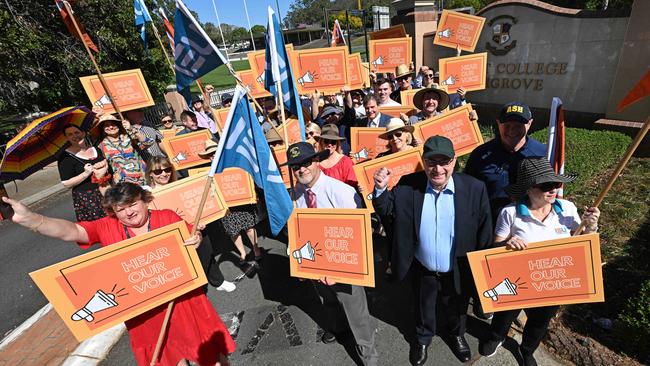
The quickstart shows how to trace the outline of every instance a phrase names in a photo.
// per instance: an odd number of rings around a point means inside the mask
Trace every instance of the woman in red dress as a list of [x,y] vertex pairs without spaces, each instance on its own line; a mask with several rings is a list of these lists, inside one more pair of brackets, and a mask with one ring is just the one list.
[[[77,243],[85,249],[95,243],[106,246],[182,220],[177,214],[170,210],[148,210],[148,204],[153,198],[151,193],[132,183],[119,183],[106,192],[103,201],[103,206],[109,216],[93,221],[85,221],[74,223],[66,220],[47,217],[33,212],[19,202],[3,197],[4,202],[10,204],[14,211],[13,221],[43,235]],[[158,357],[156,365],[187,365],[187,360],[203,365],[228,365],[227,355],[235,351],[235,344],[223,323],[200,287],[176,298],[169,322],[165,339]],[[167,307],[162,305],[125,322],[128,331],[133,352],[138,364],[142,366],[149,365],[152,358]],[[199,245],[202,234],[198,233],[186,240],[185,245]]]
[[328,157],[320,162],[320,169],[328,176],[341,181],[351,186],[356,189],[358,185],[358,180],[353,169],[353,163],[350,157],[342,154],[341,142],[346,139],[338,135],[338,127],[333,124],[328,124],[323,127],[320,136],[313,136],[319,144],[319,148],[317,150],[321,151],[328,150],[330,153]]

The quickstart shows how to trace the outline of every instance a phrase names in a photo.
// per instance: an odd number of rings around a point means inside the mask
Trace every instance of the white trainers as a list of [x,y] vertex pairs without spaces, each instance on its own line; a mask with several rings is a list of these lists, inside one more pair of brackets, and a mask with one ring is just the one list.
[[224,280],[222,284],[218,287],[215,289],[218,291],[222,291],[231,292],[235,290],[236,289],[236,285],[234,283],[227,281]]

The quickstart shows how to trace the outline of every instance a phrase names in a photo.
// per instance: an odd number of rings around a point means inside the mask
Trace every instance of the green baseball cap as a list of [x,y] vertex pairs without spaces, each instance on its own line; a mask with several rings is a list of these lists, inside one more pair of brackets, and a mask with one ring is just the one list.
[[426,159],[430,158],[436,155],[442,155],[451,158],[455,157],[455,153],[452,141],[446,137],[438,135],[427,138],[424,144],[422,157]]

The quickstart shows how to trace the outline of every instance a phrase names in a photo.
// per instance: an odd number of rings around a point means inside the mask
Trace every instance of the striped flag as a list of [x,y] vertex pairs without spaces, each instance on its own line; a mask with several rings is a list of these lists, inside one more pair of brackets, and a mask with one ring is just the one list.
[[163,8],[161,6],[158,10],[161,17],[163,21],[167,37],[172,51],[172,55],[174,55],[174,29],[172,25],[169,21]]
[[[565,149],[565,123],[563,107],[561,99],[555,96],[552,101],[548,133],[547,157],[553,168],[557,174],[564,174]],[[561,187],[558,191],[557,197],[562,198],[563,196],[563,190]]]
[[341,29],[338,19],[336,19],[333,27],[331,43],[330,46],[333,47],[337,47],[339,44],[346,45],[345,37],[344,36]]
[[284,42],[281,28],[277,16],[269,5],[268,10],[269,17],[266,36],[267,46],[265,55],[266,63],[264,77],[264,88],[279,99],[278,91],[276,87],[276,82],[280,82],[284,107],[297,117],[300,127],[302,141],[305,141],[305,131],[304,120],[301,102],[295,85],[290,62]]
[[142,39],[145,49],[147,48],[146,39],[146,23],[152,21],[148,10],[145,4],[144,5],[144,0],[134,0],[134,4],[135,26],[139,30],[141,39]]
[[[66,26],[69,32],[75,37],[82,40],[88,47],[90,49],[99,54],[99,51],[97,47],[89,36],[86,32],[82,24],[77,21],[77,24],[80,30],[82,38],[79,38],[79,34],[75,28],[72,18],[75,15],[69,14],[65,6],[65,1],[59,0],[55,0],[55,3]],[[69,2],[68,4],[71,8]]]

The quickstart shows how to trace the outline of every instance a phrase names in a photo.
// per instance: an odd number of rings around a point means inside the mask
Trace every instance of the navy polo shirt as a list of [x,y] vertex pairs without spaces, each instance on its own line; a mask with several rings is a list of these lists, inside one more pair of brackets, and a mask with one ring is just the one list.
[[515,174],[515,170],[521,160],[528,157],[533,157],[546,156],[547,146],[528,136],[524,145],[519,151],[513,153],[506,150],[503,146],[499,137],[498,137],[478,147],[472,151],[466,165],[464,172],[484,182],[488,191],[493,217],[497,217],[500,210],[511,202],[509,196],[504,190],[510,183],[509,178],[510,174]]

